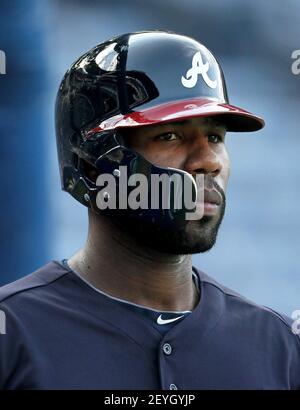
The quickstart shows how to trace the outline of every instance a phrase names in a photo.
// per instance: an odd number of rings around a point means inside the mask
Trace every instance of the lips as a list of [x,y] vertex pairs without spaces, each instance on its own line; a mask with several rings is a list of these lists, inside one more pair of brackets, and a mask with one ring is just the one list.
[[222,202],[222,198],[220,194],[215,190],[209,190],[211,191],[205,190],[204,191],[204,204],[213,204],[219,206],[220,206]]

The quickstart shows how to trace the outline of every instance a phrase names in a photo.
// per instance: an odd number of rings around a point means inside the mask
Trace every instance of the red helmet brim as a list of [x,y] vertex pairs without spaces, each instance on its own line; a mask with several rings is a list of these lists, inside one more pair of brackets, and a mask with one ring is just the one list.
[[133,127],[178,121],[195,117],[208,117],[217,116],[219,120],[227,127],[227,131],[232,132],[246,132],[257,131],[263,128],[265,124],[263,119],[245,110],[230,104],[225,104],[209,99],[191,99],[187,100],[174,101],[162,104],[149,108],[145,108],[139,111],[135,111],[124,115],[119,114],[104,121],[99,124],[98,130],[105,130],[123,127]]

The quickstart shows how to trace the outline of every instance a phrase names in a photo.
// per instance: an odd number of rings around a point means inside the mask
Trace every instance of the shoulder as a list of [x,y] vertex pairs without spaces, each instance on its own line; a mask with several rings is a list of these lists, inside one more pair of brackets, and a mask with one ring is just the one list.
[[214,334],[217,340],[222,340],[222,350],[231,352],[233,345],[238,362],[243,356],[249,366],[249,370],[259,368],[269,372],[269,374],[278,375],[278,379],[288,377],[288,384],[291,389],[300,389],[300,316],[296,320],[284,314],[263,305],[258,304],[235,291],[223,285],[205,273],[197,270],[205,304],[212,310],[214,305],[220,307],[220,315],[217,324],[214,328]]
[[44,327],[53,317],[49,308],[52,300],[56,303],[57,299],[57,295],[61,289],[61,284],[68,271],[59,262],[51,261],[30,274],[18,280],[1,287],[0,288],[0,390],[6,387],[9,383],[13,374],[18,374],[16,369],[20,369],[21,374],[25,374],[24,378],[29,378],[28,373],[32,366],[35,349],[38,349],[38,341],[43,337]]
[[48,287],[52,284],[60,279],[70,272],[65,268],[57,261],[51,261],[49,262],[32,273],[20,279],[0,287],[0,305],[4,304],[8,304],[12,301],[29,293],[33,290]]
[[299,325],[299,332],[295,332],[295,328],[291,327],[296,320],[282,313],[263,305],[261,305],[249,299],[232,289],[225,286],[217,281],[213,278],[198,269],[196,269],[200,277],[201,285],[211,292],[214,297],[220,299],[224,306],[224,310],[235,324],[241,322],[246,326],[252,327],[253,332],[258,331],[265,335],[267,329],[270,336],[279,335],[294,341],[299,349],[300,353],[300,322]]

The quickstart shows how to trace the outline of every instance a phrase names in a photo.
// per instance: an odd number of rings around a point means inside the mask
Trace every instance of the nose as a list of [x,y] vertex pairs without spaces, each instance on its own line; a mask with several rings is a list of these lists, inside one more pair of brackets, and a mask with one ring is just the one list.
[[215,177],[220,174],[222,167],[220,155],[217,150],[212,143],[209,142],[206,136],[201,135],[195,138],[189,146],[184,168],[188,172],[193,175],[200,173],[211,176]]

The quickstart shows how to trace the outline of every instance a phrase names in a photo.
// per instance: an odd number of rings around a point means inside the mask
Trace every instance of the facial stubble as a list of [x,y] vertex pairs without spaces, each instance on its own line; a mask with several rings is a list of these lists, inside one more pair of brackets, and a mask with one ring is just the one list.
[[226,205],[226,199],[224,191],[218,186],[218,191],[222,197],[222,201],[219,207],[219,211],[214,215],[204,215],[201,219],[193,221],[187,221],[182,227],[171,226],[162,228],[154,223],[152,224],[146,222],[122,215],[122,218],[117,213],[113,216],[110,215],[109,217],[116,230],[120,230],[128,236],[129,240],[134,241],[137,246],[147,247],[159,252],[175,255],[180,255],[202,253],[211,249],[215,244],[220,226],[224,217]]

